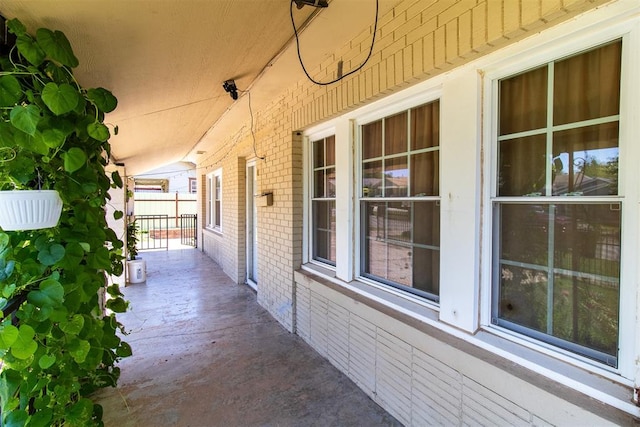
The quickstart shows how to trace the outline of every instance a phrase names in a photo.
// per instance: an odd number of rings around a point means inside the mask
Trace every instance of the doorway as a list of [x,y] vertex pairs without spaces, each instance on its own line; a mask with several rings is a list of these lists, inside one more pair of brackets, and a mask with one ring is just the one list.
[[258,256],[257,233],[257,217],[256,200],[255,196],[257,188],[257,184],[256,161],[247,162],[246,175],[246,281],[248,285],[257,291],[258,277]]

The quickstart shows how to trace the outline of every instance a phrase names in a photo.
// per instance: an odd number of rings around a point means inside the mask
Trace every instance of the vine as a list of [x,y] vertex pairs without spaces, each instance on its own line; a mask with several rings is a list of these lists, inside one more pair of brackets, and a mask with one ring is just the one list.
[[[117,284],[108,285],[107,276],[120,276],[123,271],[123,243],[108,226],[105,211],[110,188],[122,188],[122,179],[116,171],[108,178],[105,170],[110,154],[110,131],[103,122],[105,114],[116,109],[117,99],[105,88],[82,89],[71,71],[79,64],[64,33],[41,28],[32,37],[18,19],[8,21],[9,31],[16,36],[16,43],[9,53],[0,58],[0,190],[16,190],[40,188],[58,190],[63,202],[63,211],[58,225],[53,228],[28,231],[0,231],[0,426],[102,425],[102,408],[91,400],[91,394],[100,387],[115,386],[119,376],[118,360],[131,355],[131,347],[118,337],[123,328],[115,314],[125,312],[128,306]],[[115,211],[114,219],[123,218],[123,212]]]

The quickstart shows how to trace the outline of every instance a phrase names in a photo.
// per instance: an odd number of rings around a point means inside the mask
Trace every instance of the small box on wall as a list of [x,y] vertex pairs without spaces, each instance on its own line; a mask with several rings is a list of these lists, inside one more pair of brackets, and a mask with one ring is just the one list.
[[273,206],[273,193],[271,192],[266,192],[261,194],[255,195],[256,201],[256,205],[259,207]]

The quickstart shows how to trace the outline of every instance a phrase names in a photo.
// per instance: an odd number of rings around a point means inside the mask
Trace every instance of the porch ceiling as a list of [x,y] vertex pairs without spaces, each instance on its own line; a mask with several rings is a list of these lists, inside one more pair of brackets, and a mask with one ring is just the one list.
[[[102,86],[112,91],[119,101],[118,107],[105,121],[119,126],[119,134],[110,139],[114,160],[125,163],[129,175],[137,174],[178,161],[196,161],[196,151],[212,151],[215,137],[240,127],[250,117],[246,97],[241,92],[239,101],[233,101],[221,86],[225,80],[234,79],[240,90],[251,89],[251,106],[255,110],[278,94],[288,85],[304,77],[297,59],[287,0],[1,0],[0,13],[8,19],[17,17],[33,32],[40,27],[61,30],[67,35],[81,64],[74,73],[84,87]],[[310,70],[374,20],[375,0],[333,0],[328,8],[318,9],[307,6],[299,10],[294,7],[294,16],[298,28],[316,12],[301,36],[304,62]],[[400,0],[380,0],[381,16]]]

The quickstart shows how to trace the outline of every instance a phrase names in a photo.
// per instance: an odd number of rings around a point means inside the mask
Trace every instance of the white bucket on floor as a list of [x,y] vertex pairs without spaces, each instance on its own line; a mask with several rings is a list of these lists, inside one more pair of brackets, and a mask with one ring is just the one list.
[[140,283],[146,281],[146,264],[145,260],[140,259],[134,260],[127,261],[127,265],[129,278],[129,283]]

